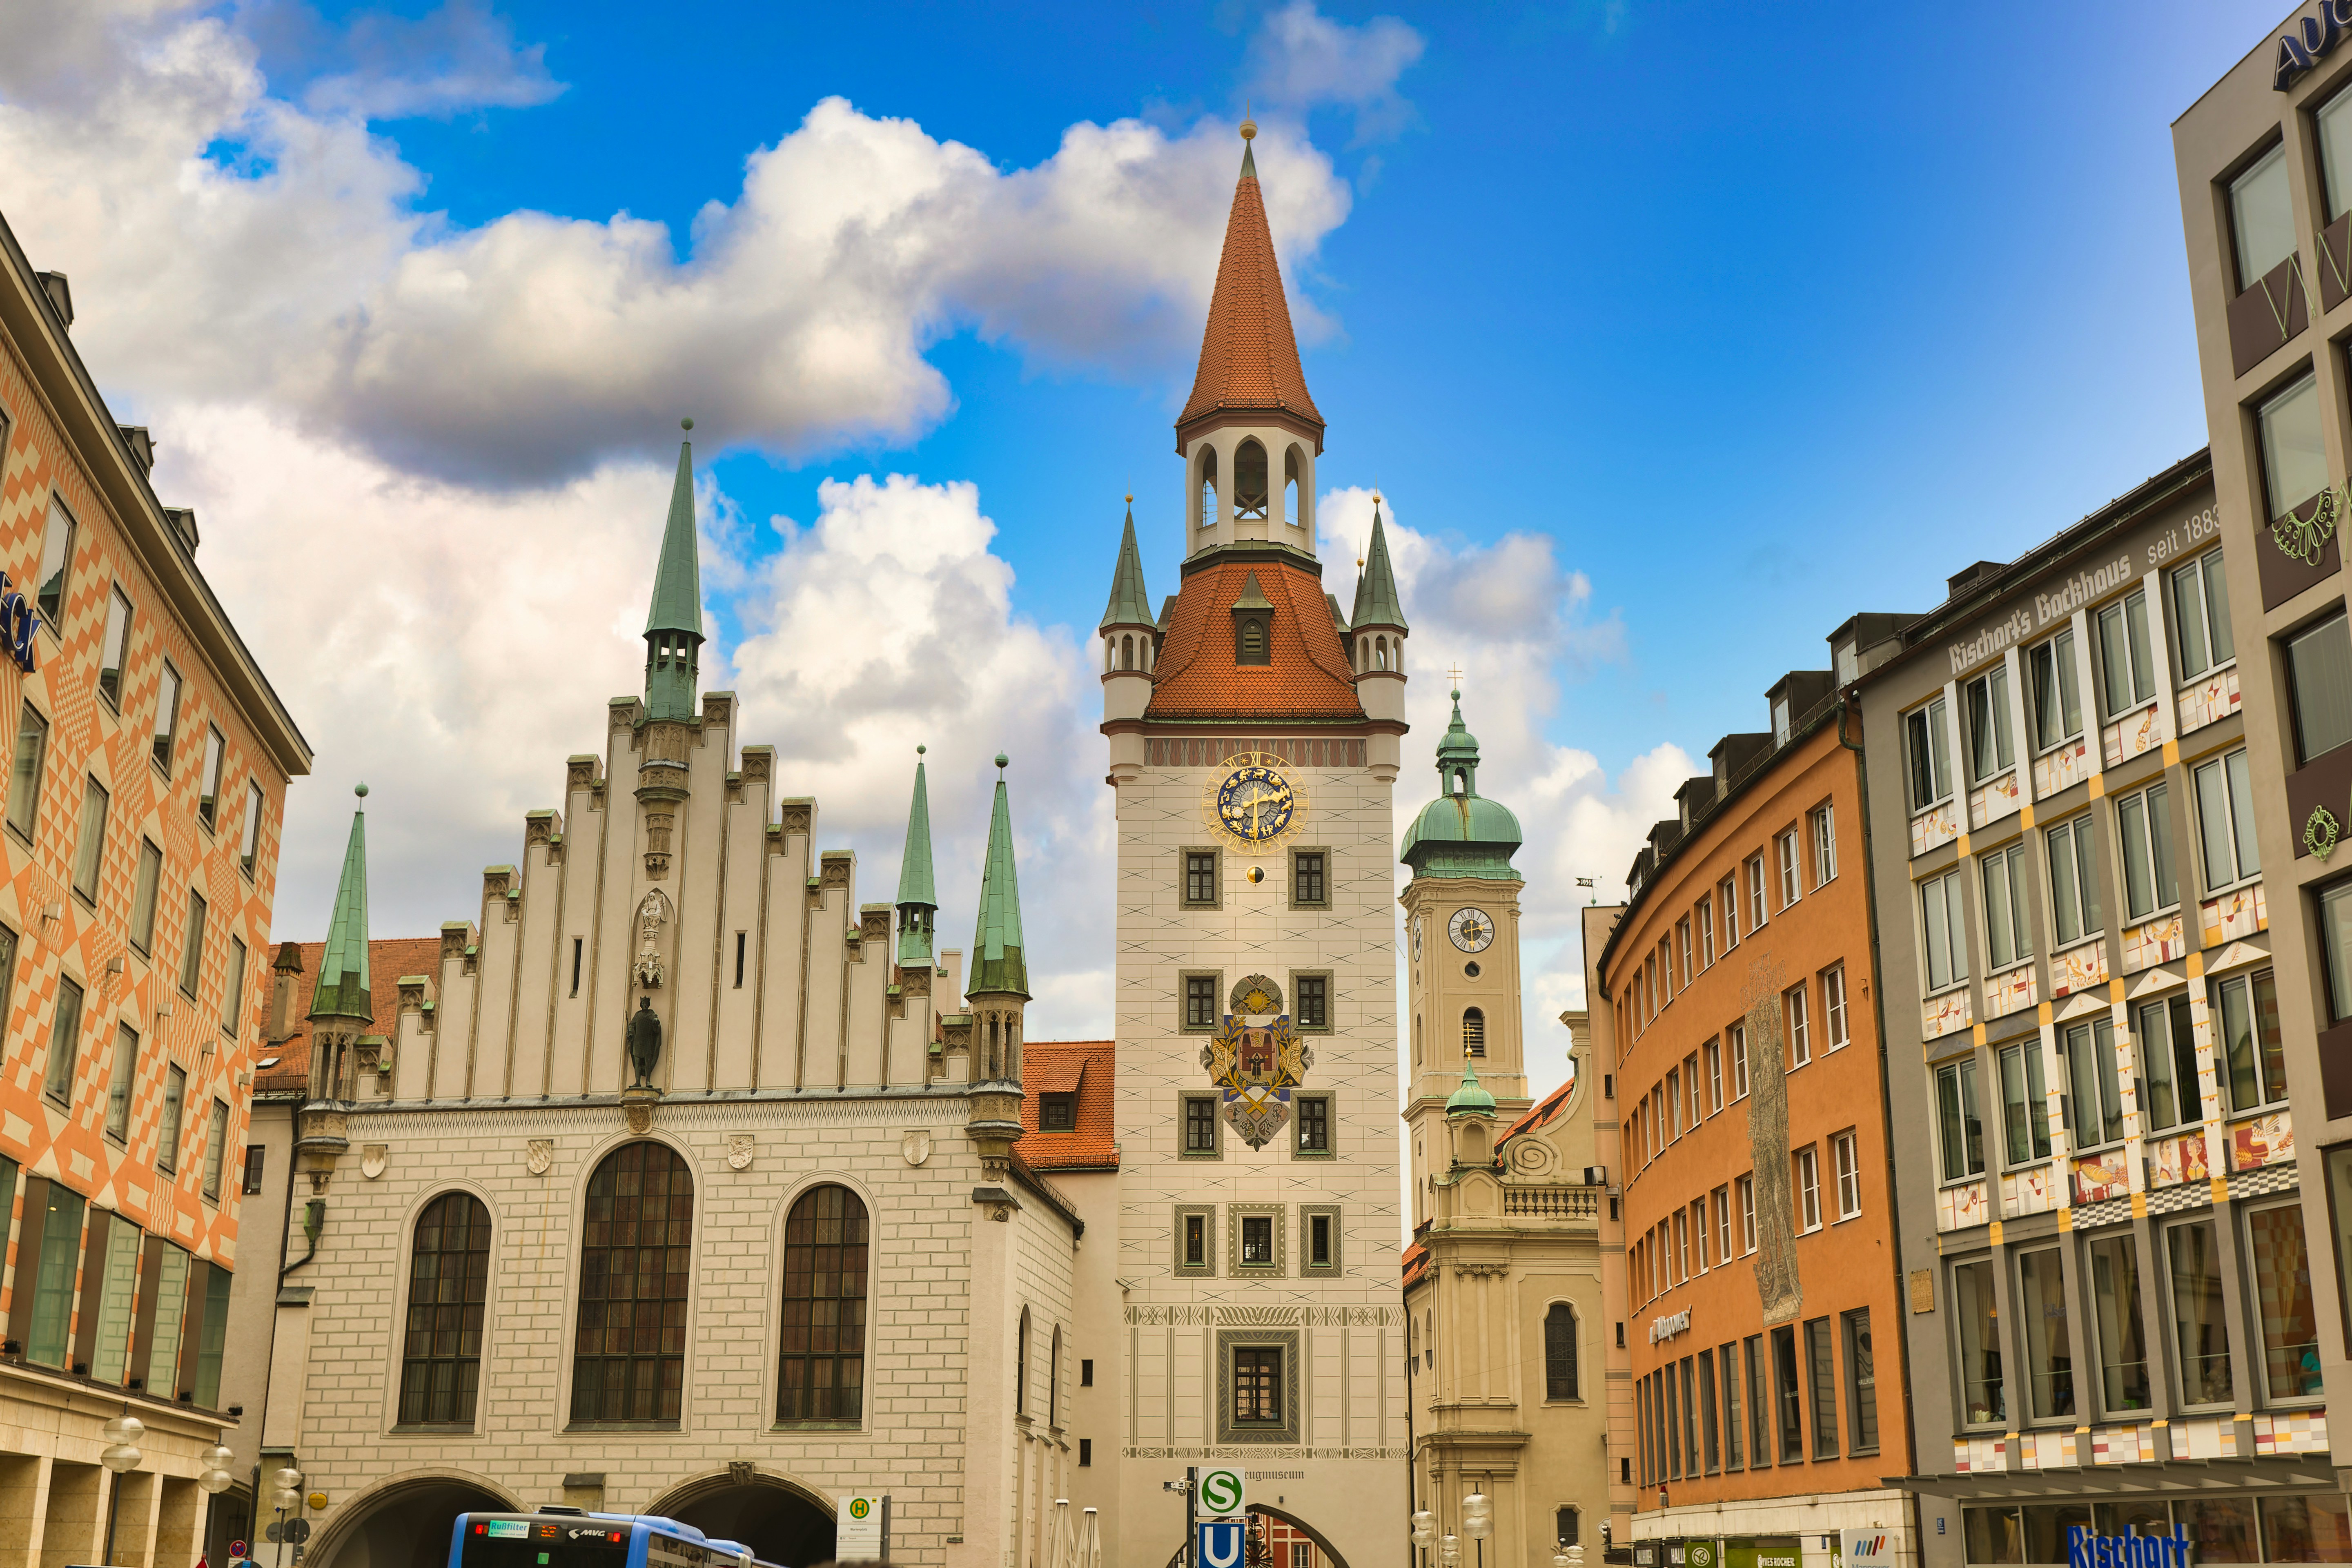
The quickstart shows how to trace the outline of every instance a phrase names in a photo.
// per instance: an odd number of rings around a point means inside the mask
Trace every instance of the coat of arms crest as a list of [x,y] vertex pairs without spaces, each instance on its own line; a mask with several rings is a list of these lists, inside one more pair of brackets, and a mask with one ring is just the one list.
[[1213,1084],[1223,1089],[1223,1114],[1229,1125],[1253,1149],[1261,1148],[1286,1126],[1290,1111],[1290,1090],[1303,1082],[1306,1071],[1313,1065],[1312,1049],[1299,1036],[1289,1014],[1283,1012],[1280,989],[1264,976],[1252,975],[1235,987],[1232,1001],[1234,1010],[1223,1015],[1216,1033],[1202,1051],[1202,1063]]

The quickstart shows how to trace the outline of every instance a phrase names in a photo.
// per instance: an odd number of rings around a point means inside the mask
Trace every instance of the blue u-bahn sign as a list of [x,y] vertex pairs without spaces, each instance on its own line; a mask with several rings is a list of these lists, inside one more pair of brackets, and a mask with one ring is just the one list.
[[1197,1523],[1196,1563],[1199,1568],[1241,1568],[1244,1562],[1244,1535],[1245,1521],[1234,1520],[1201,1521]]

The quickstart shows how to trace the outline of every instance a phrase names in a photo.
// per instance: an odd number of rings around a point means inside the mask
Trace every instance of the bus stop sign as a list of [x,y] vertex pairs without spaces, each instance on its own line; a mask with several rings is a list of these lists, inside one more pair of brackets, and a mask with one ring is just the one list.
[[1197,1523],[1196,1561],[1200,1568],[1243,1568],[1244,1521],[1236,1519],[1203,1521]]

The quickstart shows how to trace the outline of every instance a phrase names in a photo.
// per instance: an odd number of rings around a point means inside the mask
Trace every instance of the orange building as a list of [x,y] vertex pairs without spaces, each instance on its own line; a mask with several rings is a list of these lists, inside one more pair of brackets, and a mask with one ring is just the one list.
[[1862,805],[1842,699],[1825,671],[1790,673],[1770,690],[1772,731],[1727,736],[1711,752],[1713,770],[1677,791],[1678,818],[1657,825],[1629,874],[1630,901],[1596,960],[1594,1026],[1612,1029],[1626,1167],[1623,1189],[1638,1497],[1631,1534],[1635,1564],[1828,1563],[1843,1531],[1870,1529],[1910,1542],[1906,1497],[1879,1481],[1909,1467],[1898,1354],[1875,1355],[1874,1332],[1899,1328],[1891,1181],[1873,980]]
[[[265,998],[275,871],[286,784],[310,763],[308,747],[203,578],[194,515],[161,505],[148,481],[153,447],[145,429],[116,425],[69,339],[71,296],[64,277],[36,272],[4,224],[0,230],[0,701],[10,752],[0,847],[0,1019],[5,1019],[7,1070],[0,1079],[0,1216],[8,1264],[0,1307],[0,1557],[7,1561],[191,1562],[208,1508],[199,1479],[226,1480],[207,1459],[236,1415],[222,1408],[221,1353],[236,1238],[250,1055]],[[126,1414],[145,1426],[129,1445],[109,1420]]]

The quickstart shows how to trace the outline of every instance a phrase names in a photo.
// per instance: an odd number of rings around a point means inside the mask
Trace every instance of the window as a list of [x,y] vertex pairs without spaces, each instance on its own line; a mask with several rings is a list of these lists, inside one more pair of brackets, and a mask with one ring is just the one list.
[[72,885],[75,892],[86,900],[95,902],[102,862],[109,803],[108,792],[94,776],[87,779],[76,847]]
[[1042,1131],[1066,1131],[1074,1129],[1076,1095],[1073,1091],[1055,1093],[1041,1093],[1039,1100],[1038,1129]]
[[1580,1543],[1580,1511],[1575,1506],[1563,1506],[1555,1510],[1555,1528],[1556,1544],[1561,1548]]
[[27,702],[21,707],[19,729],[13,758],[7,813],[8,823],[21,835],[29,840],[36,829],[48,728],[47,721]]
[[1811,1394],[1811,1416],[1813,1432],[1811,1457],[1816,1460],[1837,1458],[1839,1450],[1839,1426],[1835,1402],[1836,1374],[1832,1357],[1832,1323],[1827,1316],[1811,1320],[1803,1324],[1806,1369]]
[[1304,1153],[1327,1153],[1331,1152],[1329,1102],[1328,1097],[1303,1095],[1296,1097],[1297,1118],[1297,1152]]
[[1688,1218],[1685,1211],[1677,1208],[1672,1216],[1671,1226],[1673,1240],[1672,1260],[1674,1268],[1674,1279],[1676,1284],[1686,1283],[1691,1274],[1690,1244]]
[[101,1214],[93,1217],[84,1265],[82,1315],[96,1317],[96,1333],[89,1352],[89,1374],[94,1381],[118,1384],[124,1383],[133,1326],[133,1310],[143,1237],[138,1226],[120,1216]]
[[1080,1362],[1080,1373],[1079,1384],[1082,1388],[1094,1386],[1094,1362],[1090,1359],[1082,1358]]
[[1711,899],[1703,896],[1697,902],[1695,910],[1701,969],[1711,968],[1716,959],[1716,939],[1714,928]]
[[2184,1405],[2226,1405],[2233,1396],[2233,1382],[2223,1303],[2224,1282],[2210,1218],[2172,1226],[2164,1233],[2169,1263],[2171,1310]]
[[1875,1451],[1878,1446],[1874,1383],[1874,1360],[1868,1308],[1845,1310],[1840,1320],[1844,1360],[1849,1454],[1858,1455]]
[[1683,1068],[1683,1080],[1688,1095],[1688,1114],[1686,1125],[1695,1129],[1701,1120],[1703,1112],[1698,1056],[1695,1054],[1685,1058]]
[[1927,988],[1931,993],[1946,989],[1967,980],[1968,969],[1959,871],[1956,869],[1921,883],[1919,889],[1926,961]]
[[1184,870],[1183,903],[1190,906],[1213,906],[1218,902],[1217,873],[1219,856],[1214,852],[1186,851],[1183,856]]
[[216,826],[219,803],[225,771],[225,742],[219,731],[208,725],[201,777],[202,782],[198,805],[198,818],[208,832]]
[[1273,1217],[1268,1215],[1243,1215],[1240,1221],[1240,1263],[1245,1267],[1271,1267],[1276,1263]]
[[2116,1142],[2123,1136],[2124,1123],[2112,1024],[2105,1017],[2067,1026],[2062,1037],[2061,1048],[2068,1076],[2067,1126],[2077,1151]]
[[1217,1025],[1218,977],[1207,974],[1191,974],[1184,977],[1185,1026],[1189,1028],[1213,1028]]
[[1849,1131],[1835,1136],[1832,1142],[1837,1189],[1837,1215],[1841,1220],[1858,1216],[1861,1212],[1858,1140],[1856,1132]]
[[2217,549],[2172,571],[2169,577],[2175,614],[2179,678],[2184,684],[2212,668],[2235,660],[2223,552]]
[[1263,665],[1270,662],[1265,617],[1258,616],[1245,616],[1237,620],[1236,663],[1243,665]]
[[1712,1199],[1715,1220],[1717,1255],[1719,1262],[1728,1262],[1734,1256],[1730,1194],[1728,1186],[1720,1186],[1715,1189]]
[[187,1076],[184,1068],[174,1065],[167,1067],[161,1121],[158,1129],[156,1164],[158,1170],[169,1173],[176,1171]]
[[694,1201],[692,1179],[684,1160],[663,1143],[641,1141],[626,1143],[600,1161],[588,1184],[572,1394],[572,1422],[677,1421],[680,1415]]
[[793,1203],[785,1226],[777,1419],[782,1420],[827,1420],[851,1422],[861,1420],[869,1268],[869,1231],[866,1207],[849,1188],[831,1184],[812,1188]]
[[1336,1215],[1328,1213],[1312,1212],[1306,1215],[1307,1246],[1307,1266],[1313,1269],[1328,1269],[1336,1267]]
[[1977,1261],[1956,1266],[1952,1275],[1952,1300],[1958,1337],[1963,1418],[1967,1426],[1987,1426],[2005,1419],[2005,1396],[1991,1262]]
[[152,755],[155,765],[168,776],[172,767],[182,687],[181,677],[167,659],[161,666],[152,738]]
[[488,1209],[470,1194],[452,1191],[430,1202],[419,1216],[413,1237],[398,1423],[404,1426],[439,1425],[471,1426],[476,1414],[491,1228]]
[[2293,1203],[2248,1211],[2246,1221],[2254,1287],[2253,1317],[2260,1325],[2264,1387],[2271,1401],[2315,1397],[2322,1392],[2316,1311],[2301,1206]]
[[1015,1348],[1014,1407],[1016,1415],[1024,1414],[1027,1408],[1029,1344],[1031,1336],[1031,1321],[1029,1310],[1024,1305],[1019,1316]]
[[1977,1068],[1973,1056],[1947,1063],[1936,1069],[1937,1116],[1943,1182],[1950,1183],[1981,1174],[1985,1169],[1977,1092]]
[[2161,783],[2146,791],[2123,797],[2116,804],[2127,918],[2135,923],[2179,902],[2177,883],[2170,858],[2170,827],[2168,812],[2168,791]]
[[1768,1467],[1773,1462],[1770,1431],[1769,1374],[1761,1335],[1749,1335],[1744,1340],[1744,1362],[1747,1399],[1749,1411],[1748,1426],[1750,1462],[1755,1468]]
[[110,1071],[104,1127],[107,1133],[120,1142],[127,1138],[131,1100],[135,1085],[138,1036],[129,1026],[119,1024]]
[[1184,1138],[1183,1152],[1187,1154],[1215,1154],[1218,1149],[1217,1128],[1217,1101],[1213,1096],[1191,1095],[1184,1098]]
[[1724,1109],[1723,1079],[1720,1046],[1717,1042],[1711,1040],[1703,1047],[1707,1099],[1707,1110],[1709,1114],[1718,1113]]
[[2291,207],[2289,176],[2283,141],[2229,184],[2229,204],[2239,293],[2252,288],[2295,253],[2295,228]]
[[2260,406],[2256,415],[2268,519],[2277,519],[2298,508],[2327,488],[2328,479],[2316,380],[2308,374]]
[[206,1140],[201,1170],[201,1191],[204,1197],[217,1203],[220,1194],[221,1175],[224,1163],[228,1110],[225,1103],[215,1099],[206,1128]]
[[1206,1234],[1208,1217],[1205,1214],[1193,1213],[1182,1215],[1181,1239],[1182,1267],[1205,1269],[1209,1267]]
[[152,949],[162,863],[162,852],[152,842],[142,838],[135,876],[131,914],[130,941],[143,955]]
[[2011,723],[2008,668],[2000,662],[1963,686],[1964,710],[1967,722],[1971,780],[1979,784],[2011,769],[2014,763],[2014,742]]
[[1237,1346],[1233,1349],[1233,1418],[1235,1425],[1274,1426],[1282,1423],[1282,1349],[1269,1346]]
[[77,530],[76,522],[60,500],[53,495],[48,510],[36,593],[37,607],[44,623],[57,635],[62,637],[61,618],[66,603],[68,584]]
[[1758,1230],[1754,1180],[1752,1175],[1745,1175],[1737,1179],[1734,1184],[1737,1190],[1740,1214],[1742,1255],[1752,1254],[1758,1249]]
[[1717,899],[1723,922],[1723,952],[1727,952],[1738,946],[1740,938],[1736,877],[1726,877],[1717,887]]
[[1820,1229],[1822,1225],[1818,1151],[1810,1146],[1796,1152],[1794,1159],[1801,1232],[1810,1232]]
[[126,666],[132,613],[131,603],[119,585],[111,591],[101,645],[98,686],[99,693],[110,707],[120,710],[123,672]]
[[2150,1131],[2159,1131],[2200,1121],[2203,1117],[2189,998],[2185,994],[2142,1004],[2136,1009],[2134,1028],[2144,1080],[2141,1100]]
[[1697,1426],[1702,1436],[1705,1472],[1711,1475],[1720,1472],[1716,1390],[1713,1356],[1702,1350],[1691,1360],[1696,1362]]
[[1906,750],[1909,767],[1911,808],[1916,813],[1949,798],[1952,793],[1946,700],[1940,697],[1905,716]]
[[189,910],[179,979],[180,989],[192,999],[196,996],[201,979],[203,950],[205,931],[206,903],[202,895],[192,889],[189,897]]
[[2150,700],[2155,693],[2145,590],[2137,590],[2097,611],[2098,643],[2101,658],[2102,692],[2105,714],[2112,719]]
[[[2339,92],[2314,116],[2322,168],[2325,196],[2325,220],[2330,224],[2352,205],[2352,116],[2344,112],[2352,106],[2352,97]],[[0,433],[5,433],[5,424],[0,421]]]
[[1687,916],[1677,921],[1676,937],[1681,986],[1686,990],[1692,983],[1694,976],[1693,951],[1691,923]]
[[1760,854],[1750,858],[1746,865],[1748,900],[1747,927],[1751,933],[1763,926],[1767,921],[1764,858]]
[[2020,1324],[2024,1336],[2023,1353],[2028,1373],[2030,1408],[2034,1418],[2049,1419],[2075,1414],[2073,1378],[2074,1352],[2071,1339],[2068,1300],[2063,1286],[2058,1248],[2024,1251],[2019,1255]]
[[1296,851],[1293,857],[1295,903],[1303,906],[1323,906],[1328,903],[1326,869],[1326,854],[1320,851]]
[[2051,1153],[2044,1067],[2039,1039],[2032,1038],[2001,1048],[1999,1055],[2004,1126],[2006,1163],[2013,1166],[2048,1159]]
[[1738,1346],[1726,1342],[1717,1351],[1723,1404],[1723,1438],[1726,1469],[1743,1468],[1743,1423],[1740,1379],[1738,1362]]
[[1780,904],[1784,910],[1800,898],[1800,847],[1798,834],[1793,829],[1776,838],[1777,866]]
[[241,939],[231,937],[221,1019],[222,1028],[233,1035],[238,1026],[247,970],[247,952]]
[[2242,749],[2197,766],[2194,775],[2208,891],[2219,889],[2259,874],[2261,868],[2249,775],[2248,753]]
[[1667,1135],[1670,1140],[1679,1139],[1684,1131],[1680,1069],[1669,1069],[1664,1080],[1664,1094],[1667,1115],[1666,1120]]
[[247,807],[240,848],[240,869],[248,879],[255,875],[265,801],[261,786],[257,783],[248,785]]
[[1844,974],[1841,964],[1822,972],[1821,977],[1824,1004],[1824,1017],[1826,1035],[1825,1052],[1834,1052],[1851,1043]]
[[1792,716],[1788,697],[1785,693],[1773,696],[1769,703],[1773,744],[1776,749],[1788,743],[1792,729]]
[[260,1194],[263,1190],[268,1148],[262,1145],[247,1145],[245,1150],[242,1170],[242,1192],[248,1195]]
[[1817,889],[1833,879],[1837,874],[1836,845],[1832,805],[1825,804],[1808,815],[1812,844],[1814,885]]
[[2100,1363],[2102,1408],[2107,1414],[2151,1408],[2150,1391],[2134,1236],[2127,1232],[2091,1242],[2087,1250],[2091,1276],[2090,1291]]
[[60,975],[52,1022],[49,1051],[45,1078],[45,1093],[61,1105],[70,1104],[76,1074],[79,1037],[84,997],[82,988],[72,980]]
[[[28,1208],[35,1195],[47,1189],[42,1205],[42,1223],[32,1289],[32,1317],[25,1350],[27,1360],[52,1366],[65,1367],[68,1360],[68,1335],[85,1205],[82,1197],[53,1180],[28,1192]],[[18,1289],[23,1289],[23,1266],[20,1258]]]
[[1474,1058],[1484,1058],[1486,1053],[1485,1020],[1482,1009],[1472,1007],[1465,1009],[1463,1016],[1462,1034],[1465,1056]]
[[1328,1029],[1330,1022],[1328,997],[1329,981],[1323,975],[1300,975],[1294,978],[1297,1026],[1303,1029]]
[[2062,949],[2086,937],[2099,934],[2104,923],[2098,899],[2098,883],[2093,858],[2091,818],[2086,815],[2053,827],[2046,837],[2052,887],[2053,935],[2056,946]]
[[2224,1058],[2221,1067],[2232,1112],[2242,1113],[2285,1100],[2287,1094],[2275,983],[2272,970],[2263,969],[2249,975],[2231,975],[2212,983],[2209,993],[2210,1010],[2221,1025]]
[[2029,651],[2028,675],[2037,752],[2046,752],[2081,735],[2083,728],[2080,705],[2079,680],[2072,628]]
[[1779,1457],[1780,1464],[1800,1463],[1803,1458],[1802,1427],[1802,1390],[1800,1379],[1795,1328],[1784,1325],[1770,1331]]
[[1744,1024],[1734,1024],[1726,1031],[1730,1041],[1733,1073],[1734,1100],[1746,1099],[1750,1089],[1750,1078]]
[[[1703,1274],[1708,1271],[1709,1266],[1707,1252],[1709,1229],[1706,1198],[1702,1197],[1689,1205],[1693,1253],[1697,1273]],[[1714,1260],[1718,1265],[1727,1260],[1719,1255]]]
[[1575,1321],[1570,1307],[1556,1301],[1548,1308],[1543,1331],[1547,1398],[1552,1400],[1573,1400],[1578,1398],[1578,1352]]
[[1811,1047],[1808,1012],[1808,988],[1801,984],[1784,993],[1782,1000],[1785,1024],[1790,1042],[1791,1067],[1802,1067],[1811,1060]]
[[[184,1310],[160,1310],[155,1314],[145,1381],[157,1397],[170,1397],[175,1394],[184,1317]],[[184,1304],[189,1294],[190,1254],[166,1243],[160,1247],[160,1260],[157,1269],[157,1298],[160,1302]]]

